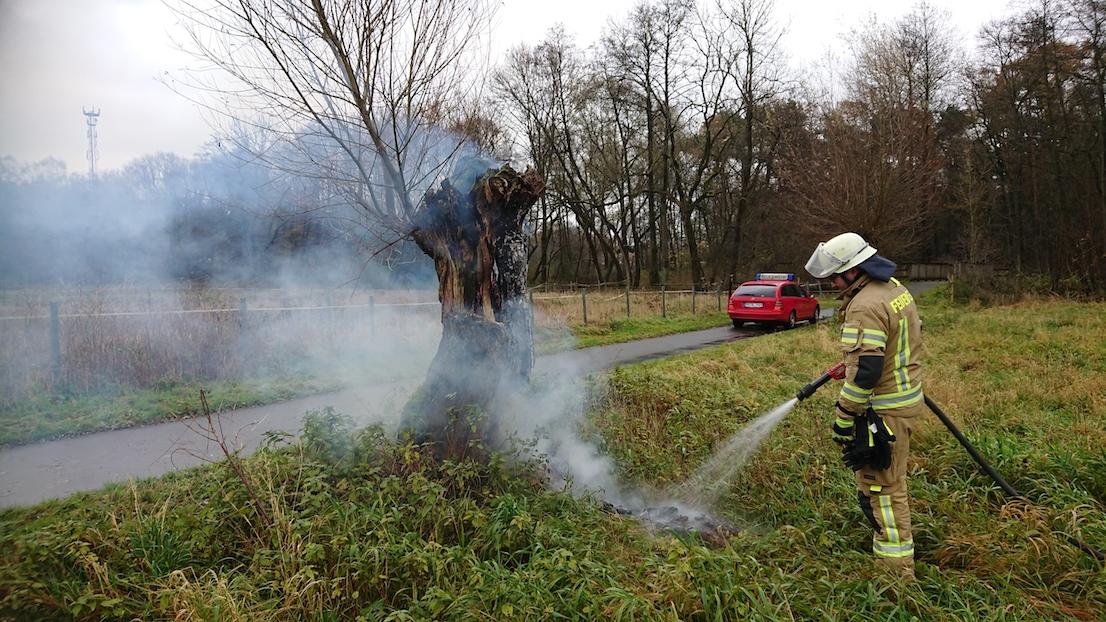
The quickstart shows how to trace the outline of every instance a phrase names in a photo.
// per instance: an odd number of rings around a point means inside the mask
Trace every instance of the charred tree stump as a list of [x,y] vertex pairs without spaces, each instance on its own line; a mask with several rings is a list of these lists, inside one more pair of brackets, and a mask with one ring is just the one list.
[[506,166],[481,172],[465,193],[448,180],[424,198],[412,238],[433,261],[439,282],[439,297],[442,307],[442,338],[423,385],[404,408],[399,433],[418,442],[433,442],[440,457],[463,458],[474,440],[495,441],[497,431],[494,404],[500,395],[526,387],[533,364],[532,318],[526,296],[527,254],[523,224],[527,213],[544,189],[544,179],[531,169],[521,174]]

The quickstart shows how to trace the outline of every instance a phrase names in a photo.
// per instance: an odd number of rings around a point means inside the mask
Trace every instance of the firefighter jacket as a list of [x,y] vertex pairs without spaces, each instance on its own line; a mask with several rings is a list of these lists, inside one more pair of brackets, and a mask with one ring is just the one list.
[[[874,279],[865,274],[843,292],[841,312],[843,319],[840,341],[846,367],[846,377],[838,399],[839,408],[852,415],[863,414],[869,406],[881,415],[913,416],[922,410],[917,407],[923,402],[921,358],[923,354],[921,324],[914,299],[908,290],[892,277],[888,283]],[[883,364],[874,386],[866,388],[857,385],[856,379],[861,356],[882,356]]]

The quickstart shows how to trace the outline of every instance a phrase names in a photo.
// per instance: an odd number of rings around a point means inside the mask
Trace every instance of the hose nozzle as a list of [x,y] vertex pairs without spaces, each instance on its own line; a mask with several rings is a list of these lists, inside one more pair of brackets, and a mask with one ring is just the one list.
[[807,399],[817,391],[821,386],[825,384],[831,379],[842,379],[845,375],[845,366],[843,362],[839,362],[825,371],[822,375],[800,389],[796,395],[796,399],[800,401]]

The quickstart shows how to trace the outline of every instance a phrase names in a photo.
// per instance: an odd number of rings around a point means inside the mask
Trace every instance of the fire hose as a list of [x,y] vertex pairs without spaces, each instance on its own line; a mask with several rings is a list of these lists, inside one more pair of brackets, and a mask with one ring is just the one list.
[[[1004,491],[1009,499],[1033,503],[1010,485],[988,462],[937,404],[930,397],[925,396],[924,400],[926,405],[930,410],[945,426],[972,458],[995,483]],[[810,397],[822,386],[832,379],[843,379],[845,375],[845,364],[839,362],[828,369],[821,375],[800,389],[796,395],[796,400],[801,401]],[[1076,537],[1065,533],[1065,538],[1073,545],[1100,562],[1106,561],[1104,554]]]

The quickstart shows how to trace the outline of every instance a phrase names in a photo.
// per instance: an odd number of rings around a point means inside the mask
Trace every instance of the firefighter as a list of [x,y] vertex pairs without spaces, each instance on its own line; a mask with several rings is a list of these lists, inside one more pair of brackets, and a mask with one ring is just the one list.
[[863,237],[850,231],[819,244],[805,266],[808,272],[817,279],[831,277],[834,287],[840,290],[842,326],[840,342],[847,374],[835,407],[834,438],[842,446],[844,462],[855,471],[858,503],[874,531],[872,546],[877,560],[908,577],[914,577],[914,551],[907,491],[906,470],[910,436],[924,407],[921,361],[923,350],[920,321],[912,294],[892,276],[897,264],[881,256]]

